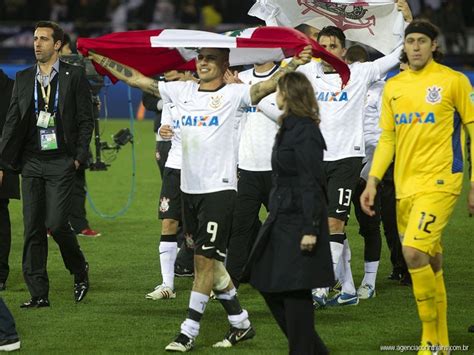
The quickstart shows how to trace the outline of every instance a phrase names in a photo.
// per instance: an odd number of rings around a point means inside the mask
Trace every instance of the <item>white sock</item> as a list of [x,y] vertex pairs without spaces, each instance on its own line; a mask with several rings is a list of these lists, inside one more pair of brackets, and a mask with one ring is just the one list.
[[344,273],[344,262],[345,262],[343,257],[341,257],[336,267],[335,275],[336,281],[338,281],[342,284],[343,281],[345,276]]
[[177,254],[177,242],[160,242],[159,247],[161,272],[162,276],[163,284],[164,284],[174,290],[174,265],[176,260]]
[[340,260],[343,253],[344,244],[342,244],[338,242],[332,242],[331,240],[330,245],[334,273],[336,274],[337,266]]
[[186,318],[181,325],[181,333],[187,336],[192,339],[196,338],[198,336],[200,328],[200,323],[191,319],[187,318]]
[[240,314],[236,315],[228,315],[228,319],[230,324],[234,327],[240,329],[245,329],[249,327],[250,327],[250,322],[248,318],[248,313],[244,308]]
[[206,306],[209,300],[209,296],[195,291],[191,291],[189,303],[188,317],[185,320],[181,325],[181,332],[187,336],[193,339],[198,336],[200,327],[200,320],[206,308]]
[[195,291],[191,291],[189,303],[189,308],[190,308],[202,314],[204,313],[206,307],[209,300],[209,295],[206,295]]
[[343,250],[344,270],[344,278],[342,284],[342,292],[346,293],[347,294],[355,294],[356,292],[352,274],[350,260],[351,262],[351,252],[349,244],[348,239],[345,239],[344,242]]
[[364,264],[364,270],[365,272],[363,280],[361,285],[368,284],[374,288],[375,288],[375,285],[377,273],[379,265],[379,261],[367,262],[367,260]]
[[312,289],[312,293],[317,293],[315,294],[319,297],[325,296],[327,297],[329,293],[329,288],[314,288],[316,289]]

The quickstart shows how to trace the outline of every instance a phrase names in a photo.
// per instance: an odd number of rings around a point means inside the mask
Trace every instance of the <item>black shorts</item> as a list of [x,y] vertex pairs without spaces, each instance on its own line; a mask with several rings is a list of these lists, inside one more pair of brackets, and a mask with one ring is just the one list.
[[188,245],[190,237],[192,240],[195,254],[222,261],[225,259],[227,245],[231,229],[233,212],[236,196],[236,191],[232,190],[226,190],[217,192],[202,194],[190,194],[182,193],[183,217],[184,232],[187,237]]
[[342,221],[347,221],[350,211],[350,205],[352,197],[358,182],[362,166],[362,158],[352,157],[334,161],[325,161],[323,164],[327,180],[329,204],[328,209],[328,216],[338,219]]
[[171,148],[171,141],[157,141],[156,143],[155,154],[155,158],[160,171],[161,176],[163,177],[164,170],[166,161],[167,161],[168,155]]
[[181,221],[181,201],[180,178],[180,170],[166,167],[164,169],[159,203],[158,208],[158,216],[160,220],[167,219],[171,219]]

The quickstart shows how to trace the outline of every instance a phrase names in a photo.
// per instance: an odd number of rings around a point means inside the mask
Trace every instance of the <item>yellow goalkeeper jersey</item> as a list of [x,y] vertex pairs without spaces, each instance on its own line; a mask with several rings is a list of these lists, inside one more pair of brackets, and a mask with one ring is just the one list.
[[442,191],[457,194],[461,191],[462,185],[465,139],[463,124],[474,122],[474,94],[473,89],[467,77],[461,73],[432,61],[419,71],[406,70],[388,81],[384,90],[380,125],[383,130],[395,131],[396,142],[395,159],[395,179],[397,198],[404,198],[420,192]]

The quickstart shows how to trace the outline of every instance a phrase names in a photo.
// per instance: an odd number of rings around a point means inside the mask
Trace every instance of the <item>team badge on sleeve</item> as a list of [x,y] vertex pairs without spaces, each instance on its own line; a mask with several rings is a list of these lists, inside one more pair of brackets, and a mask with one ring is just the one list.
[[427,90],[426,102],[427,102],[434,105],[435,104],[440,103],[442,99],[441,93],[442,89],[441,87],[433,86],[432,87],[428,87]]

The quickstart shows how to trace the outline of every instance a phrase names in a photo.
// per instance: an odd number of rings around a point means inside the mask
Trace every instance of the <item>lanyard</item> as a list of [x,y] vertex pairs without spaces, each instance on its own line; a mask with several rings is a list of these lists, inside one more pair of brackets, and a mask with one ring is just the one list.
[[[42,84],[41,86],[42,95],[45,105],[45,111],[48,111],[50,94],[51,92],[51,81],[50,81],[47,88],[47,93],[45,93],[45,89],[44,88]],[[35,104],[35,112],[38,117],[39,110],[38,107],[38,100],[37,85],[38,81],[36,77],[35,78],[34,96]],[[59,95],[59,78],[58,78],[56,91],[54,105],[52,113],[56,113],[57,111]]]

